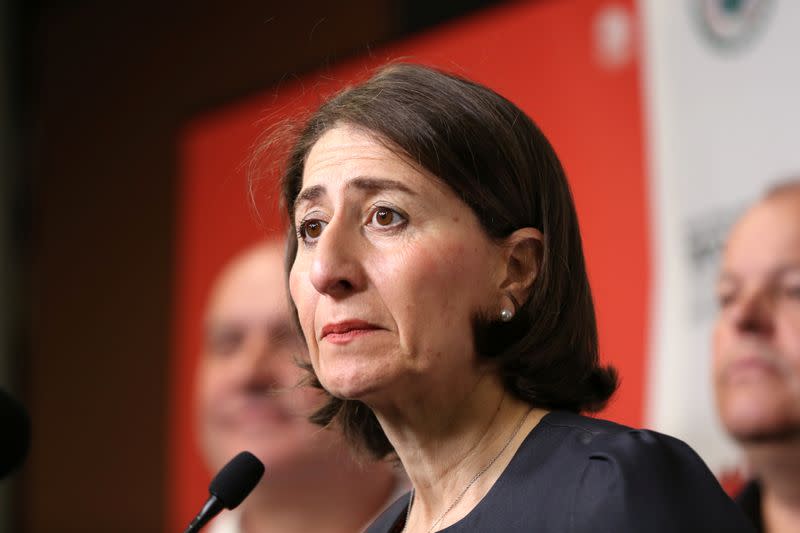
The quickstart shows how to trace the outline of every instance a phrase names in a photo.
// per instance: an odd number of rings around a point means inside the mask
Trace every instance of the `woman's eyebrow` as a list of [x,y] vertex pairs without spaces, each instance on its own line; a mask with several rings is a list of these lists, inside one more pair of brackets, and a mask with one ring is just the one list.
[[[401,182],[397,180],[367,176],[359,176],[347,182],[345,186],[346,189],[354,188],[360,190],[370,192],[374,192],[386,190],[396,190],[416,197],[417,193]],[[328,192],[324,185],[318,184],[302,190],[298,195],[294,202],[293,211],[296,211],[299,205],[315,201],[323,196]]]
[[300,191],[293,204],[293,208],[292,212],[295,212],[300,204],[315,201],[326,194],[326,188],[322,185],[316,185]]
[[399,181],[390,179],[367,176],[358,176],[347,183],[346,187],[351,189],[351,187],[371,192],[386,190],[397,190],[412,195],[416,195],[418,194],[403,183]]

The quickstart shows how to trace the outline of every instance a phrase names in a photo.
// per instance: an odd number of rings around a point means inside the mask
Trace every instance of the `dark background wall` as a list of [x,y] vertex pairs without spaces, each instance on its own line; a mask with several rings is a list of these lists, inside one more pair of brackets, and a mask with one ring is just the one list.
[[164,523],[165,410],[170,333],[177,154],[176,139],[183,124],[195,114],[265,88],[284,78],[348,57],[491,3],[486,1],[436,2],[385,0],[278,2],[247,0],[226,3],[200,0],[189,2],[123,1],[2,2],[4,73],[3,136],[2,241],[3,335],[2,384],[20,396],[30,411],[34,429],[31,451],[25,466],[1,487],[13,489],[0,530],[30,532],[91,531],[160,531]]

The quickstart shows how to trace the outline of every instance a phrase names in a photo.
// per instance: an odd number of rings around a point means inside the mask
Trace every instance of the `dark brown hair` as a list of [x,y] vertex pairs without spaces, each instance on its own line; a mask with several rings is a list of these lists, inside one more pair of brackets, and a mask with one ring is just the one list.
[[[500,240],[520,228],[531,227],[542,231],[541,267],[529,296],[509,323],[477,317],[474,322],[475,347],[480,357],[494,362],[508,392],[537,407],[593,412],[602,408],[617,387],[616,370],[599,365],[596,322],[575,209],[565,174],[550,143],[530,118],[506,98],[474,82],[424,66],[397,63],[384,68],[367,81],[339,92],[312,114],[293,145],[282,179],[282,197],[291,224],[286,257],[288,273],[297,253],[293,206],[302,186],[305,160],[312,146],[327,130],[342,124],[357,126],[447,184],[475,213],[489,237]],[[320,425],[339,424],[352,443],[381,458],[394,451],[371,410],[363,402],[332,397],[311,419]],[[311,383],[322,389],[311,368]]]

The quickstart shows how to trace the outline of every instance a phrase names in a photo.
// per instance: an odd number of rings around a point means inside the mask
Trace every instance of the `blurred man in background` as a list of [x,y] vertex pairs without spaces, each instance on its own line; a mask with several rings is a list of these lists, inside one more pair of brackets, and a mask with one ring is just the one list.
[[365,465],[356,464],[336,431],[313,426],[306,418],[319,403],[316,390],[297,386],[303,375],[294,358],[306,354],[291,324],[283,272],[283,245],[274,243],[258,245],[233,260],[222,272],[211,292],[206,314],[204,351],[197,376],[196,391],[199,440],[208,467],[215,472],[240,451],[249,449],[266,465],[266,475],[237,511],[222,514],[210,527],[214,533],[309,532],[357,532],[388,504],[398,488],[397,477],[386,463]]
[[742,446],[752,478],[737,499],[760,531],[771,533],[800,532],[800,180],[775,188],[749,210],[734,227],[725,248],[717,290],[720,308],[714,334],[714,378],[717,405],[722,422],[732,437]]

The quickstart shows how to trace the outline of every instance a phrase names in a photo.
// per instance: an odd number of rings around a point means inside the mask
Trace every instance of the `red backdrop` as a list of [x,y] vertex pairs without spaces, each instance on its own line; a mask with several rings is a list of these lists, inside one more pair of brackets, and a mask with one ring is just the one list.
[[[181,531],[205,499],[209,475],[203,467],[194,440],[192,389],[196,358],[200,350],[202,315],[207,289],[222,265],[241,248],[282,227],[276,192],[270,187],[259,189],[259,203],[274,206],[261,210],[261,223],[254,216],[248,201],[245,164],[256,137],[274,119],[319,102],[321,97],[350,80],[366,76],[372,67],[399,59],[439,66],[483,83],[512,100],[535,120],[552,142],[566,168],[576,201],[599,319],[601,356],[621,370],[622,387],[602,416],[636,426],[642,423],[646,355],[649,275],[647,197],[640,98],[640,68],[637,56],[613,68],[598,62],[595,40],[598,14],[609,3],[601,0],[575,0],[568,2],[538,2],[493,9],[319,73],[292,80],[243,103],[224,108],[190,123],[183,138],[175,307],[168,482],[168,531]],[[633,0],[614,1],[635,19]]]

